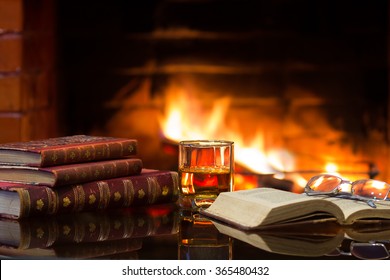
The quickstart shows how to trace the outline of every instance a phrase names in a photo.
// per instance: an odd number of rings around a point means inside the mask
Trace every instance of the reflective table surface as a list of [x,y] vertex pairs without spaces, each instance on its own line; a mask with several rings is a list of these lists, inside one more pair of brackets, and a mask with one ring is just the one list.
[[140,208],[118,209],[110,211],[23,219],[18,221],[5,219],[0,219],[0,259],[88,259],[181,260],[189,259],[236,260],[253,260],[326,259],[330,260],[341,259],[389,259],[390,222],[382,221],[374,224],[349,227],[342,227],[332,222],[303,226],[287,227],[264,231],[243,231],[209,219],[196,212],[180,209],[174,204]]

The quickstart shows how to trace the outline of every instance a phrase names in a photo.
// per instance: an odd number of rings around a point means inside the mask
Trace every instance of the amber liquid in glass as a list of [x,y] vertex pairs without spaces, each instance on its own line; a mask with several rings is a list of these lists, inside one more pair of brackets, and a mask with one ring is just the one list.
[[195,205],[199,207],[207,207],[215,200],[219,193],[229,191],[231,191],[232,185],[232,172],[230,168],[226,167],[191,167],[187,168],[179,168],[179,178],[181,185],[181,193],[185,196],[190,197]]

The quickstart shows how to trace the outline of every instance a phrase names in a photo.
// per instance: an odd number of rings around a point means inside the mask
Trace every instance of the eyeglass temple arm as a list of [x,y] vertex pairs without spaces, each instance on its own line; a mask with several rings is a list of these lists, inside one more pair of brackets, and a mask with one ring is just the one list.
[[371,208],[377,208],[377,207],[373,199],[371,199],[364,197],[353,195],[351,193],[347,192],[341,192],[337,193],[331,192],[305,192],[306,195],[310,196],[327,195],[327,196],[343,198],[355,200],[362,201],[366,202]]

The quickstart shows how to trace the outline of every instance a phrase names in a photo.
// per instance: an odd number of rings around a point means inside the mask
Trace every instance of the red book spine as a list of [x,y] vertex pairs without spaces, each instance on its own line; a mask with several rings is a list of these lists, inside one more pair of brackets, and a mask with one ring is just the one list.
[[87,145],[83,145],[65,146],[60,148],[46,149],[42,149],[41,154],[41,167],[53,166],[67,164],[82,162],[98,161],[102,160],[120,158],[136,155],[137,153],[137,140],[118,140],[115,142],[99,143],[95,143]]
[[73,184],[83,183],[91,181],[110,179],[110,178],[127,176],[140,174],[142,167],[142,160],[135,158],[130,159],[123,159],[104,161],[85,163],[50,167],[41,169],[41,170],[53,173],[55,177],[55,182],[51,187],[55,187]]
[[[85,162],[106,160],[122,158],[137,155],[138,140],[134,139],[120,138],[99,136],[79,135],[59,137],[32,141],[7,143],[0,145],[0,150],[8,152],[5,154],[13,154],[14,160],[10,161],[6,158],[0,158],[0,161],[4,160],[5,163],[9,164],[24,165],[38,167],[46,167]],[[37,155],[34,160],[18,161],[14,159],[28,154],[33,154]]]
[[169,171],[148,171],[144,170],[140,175],[136,175],[89,182],[88,183],[64,186],[57,188],[53,188],[42,186],[13,185],[14,187],[7,189],[10,191],[17,191],[20,198],[20,211],[19,218],[30,216],[50,215],[62,213],[72,213],[84,211],[92,211],[115,208],[122,208],[132,206],[139,206],[175,202],[178,197],[179,187],[178,176],[177,172]]

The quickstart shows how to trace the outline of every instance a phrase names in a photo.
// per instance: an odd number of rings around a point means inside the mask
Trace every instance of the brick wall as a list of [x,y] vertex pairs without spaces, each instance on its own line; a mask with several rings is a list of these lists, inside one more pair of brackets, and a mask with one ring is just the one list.
[[43,138],[56,135],[57,131],[56,113],[55,60],[55,22],[53,1],[0,0],[0,130],[0,143]]

